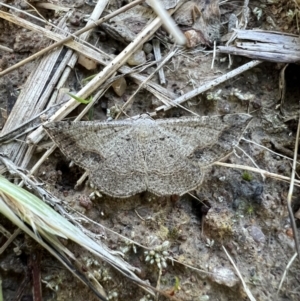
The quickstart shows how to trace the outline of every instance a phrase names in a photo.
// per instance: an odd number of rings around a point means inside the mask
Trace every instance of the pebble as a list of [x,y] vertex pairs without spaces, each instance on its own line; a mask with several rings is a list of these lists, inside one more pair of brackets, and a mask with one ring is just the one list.
[[221,114],[229,114],[231,110],[230,105],[228,103],[222,102],[218,102],[218,112]]
[[153,48],[152,44],[148,43],[145,43],[143,47],[143,51],[147,54],[153,53],[152,52]]
[[88,210],[90,210],[91,209],[93,204],[90,199],[90,198],[84,195],[81,195],[79,198],[79,205],[84,208]]
[[130,66],[135,66],[143,64],[146,62],[146,56],[144,51],[143,50],[139,50],[137,51],[131,55],[127,62]]
[[211,280],[219,284],[224,285],[228,287],[232,287],[235,285],[239,282],[239,279],[231,269],[226,267],[215,267],[213,270],[211,277]]
[[288,228],[286,231],[286,235],[292,238],[294,237],[292,228]]
[[154,54],[152,53],[150,53],[146,55],[147,62],[148,61],[154,61],[155,59]]
[[79,26],[81,22],[80,17],[79,15],[74,15],[76,16],[71,17],[69,21],[71,25],[78,27]]
[[112,83],[112,87],[114,91],[119,97],[123,95],[125,92],[127,87],[127,83],[124,77],[122,77],[118,79]]
[[253,225],[248,228],[249,233],[252,237],[257,243],[264,243],[266,239],[265,236],[260,227],[256,226]]
[[229,17],[228,24],[228,32],[233,32],[233,31],[236,27],[237,29],[238,19],[236,15],[232,13]]
[[201,35],[196,31],[192,29],[185,32],[184,34],[187,40],[186,46],[189,48],[192,48],[198,45],[199,44],[201,44],[202,40]]
[[257,98],[254,98],[251,102],[252,105],[254,109],[260,109],[262,105],[261,100]]

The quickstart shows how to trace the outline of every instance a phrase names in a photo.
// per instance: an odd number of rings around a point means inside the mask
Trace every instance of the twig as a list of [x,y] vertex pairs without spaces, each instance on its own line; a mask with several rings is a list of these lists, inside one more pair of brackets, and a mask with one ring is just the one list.
[[257,60],[253,60],[219,77],[214,80],[207,83],[189,92],[174,100],[171,105],[164,105],[157,108],[156,111],[160,111],[163,110],[165,111],[170,109],[175,106],[176,107],[177,105],[182,103],[208,90],[244,72],[262,63],[262,61]]
[[300,259],[299,240],[298,241],[297,229],[293,212],[291,205],[295,179],[295,173],[297,165],[297,159],[299,142],[300,128],[300,116],[298,120],[298,125],[295,143],[294,156],[293,164],[292,169],[290,181],[290,185],[288,194],[287,199],[287,205],[290,219],[292,227],[294,237],[296,252],[297,250],[299,261]]
[[38,252],[32,252],[29,257],[28,266],[31,271],[32,282],[33,292],[33,297],[34,301],[42,301],[42,295],[41,278],[41,274],[40,259],[41,261],[40,253]]
[[[244,151],[241,147],[237,146],[235,147],[238,149],[246,155],[250,160],[254,166],[258,169],[260,168],[258,166],[252,157]],[[263,181],[265,181],[265,177],[263,173],[261,173],[261,174]]]
[[59,103],[61,104],[56,104],[41,112],[37,115],[23,123],[9,132],[3,135],[1,132],[0,138],[0,142],[1,144],[8,143],[29,132],[30,132],[42,124],[41,120],[43,116],[51,116],[58,108],[59,107],[63,105],[63,103]]
[[184,35],[179,29],[174,21],[163,7],[160,1],[156,0],[147,0],[148,3],[157,14],[159,16],[167,30],[174,38],[178,44],[182,45],[186,44],[186,39]]
[[213,55],[211,67],[211,69],[214,69],[214,64],[216,56],[216,40],[214,40]]
[[[156,61],[160,61],[161,59],[160,42],[158,39],[153,39],[152,44],[153,44],[153,48],[154,56]],[[164,72],[163,68],[160,68],[158,71],[159,81],[161,85],[165,85],[166,83],[165,75]]]
[[244,0],[244,3],[242,13],[242,17],[240,22],[241,24],[240,23],[240,28],[245,29],[246,29],[248,22],[249,9],[248,4],[249,6],[249,0]]
[[[222,162],[216,162],[212,164],[226,167],[231,168],[235,168],[239,169],[246,170],[262,174],[266,176],[267,177],[275,178],[276,179],[285,181],[289,182],[291,178],[284,176],[269,172],[265,170],[260,169],[248,166],[241,165],[235,164],[230,164]],[[300,186],[300,180],[294,180],[294,183],[298,185],[296,186]]]
[[237,274],[241,281],[245,291],[248,297],[251,301],[256,301],[256,300],[247,286],[245,282],[236,265],[231,257],[224,246],[222,246],[223,249],[228,258],[235,269]]
[[3,245],[0,249],[0,256],[3,253],[10,244],[21,232],[20,228],[17,228],[13,233]]
[[40,8],[51,10],[62,11],[66,11],[71,10],[71,8],[57,5],[55,5],[52,3],[38,3],[38,1],[35,5]]
[[7,47],[2,45],[0,45],[0,50],[5,51],[12,53],[14,52],[13,49]]
[[285,278],[286,278],[287,273],[292,264],[296,258],[298,254],[297,251],[292,257],[286,267],[281,280],[277,291],[277,295],[281,289],[283,283]]
[[[276,154],[274,155],[279,156],[281,157],[292,161],[293,159],[287,156],[280,154],[282,153],[275,152],[268,148],[262,145],[250,140],[243,138],[240,139],[248,143],[252,143],[253,144],[270,152],[271,153]],[[297,162],[297,164],[300,164],[300,162]]]
[[[160,266],[159,271],[157,282],[156,289],[159,290],[160,290],[160,285],[162,273],[162,266],[161,268]],[[156,294],[155,299],[157,301],[159,300],[159,294]]]

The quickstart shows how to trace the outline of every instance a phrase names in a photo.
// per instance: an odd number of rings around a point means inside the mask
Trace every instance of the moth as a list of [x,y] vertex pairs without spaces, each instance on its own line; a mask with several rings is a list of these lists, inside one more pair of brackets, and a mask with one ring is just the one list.
[[251,116],[247,114],[232,114],[220,116],[187,117],[155,120],[143,113],[140,118],[107,122],[93,121],[81,121],[77,122],[65,121],[49,123],[44,125],[45,130],[64,155],[89,172],[91,183],[100,191],[112,197],[125,198],[147,190],[158,196],[181,195],[200,186],[203,178],[205,166],[206,167],[230,154],[238,143],[242,134],[251,120]]

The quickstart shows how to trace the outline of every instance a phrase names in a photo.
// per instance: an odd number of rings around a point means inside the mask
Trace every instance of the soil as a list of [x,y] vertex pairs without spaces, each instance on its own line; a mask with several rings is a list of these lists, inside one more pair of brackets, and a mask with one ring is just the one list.
[[[88,197],[94,191],[84,184],[75,190],[75,183],[85,171],[76,166],[69,167],[69,162],[57,149],[40,168],[36,175],[55,196],[64,201],[67,209],[74,213],[74,218],[81,218],[79,212],[95,222],[84,222],[84,226],[92,232],[112,250],[123,252],[125,261],[140,269],[139,277],[171,297],[186,301],[225,300],[248,300],[241,281],[223,248],[228,252],[249,289],[256,300],[300,300],[299,260],[294,260],[279,291],[278,288],[284,272],[295,251],[295,247],[287,205],[289,183],[276,179],[264,177],[258,173],[215,165],[208,167],[202,185],[198,189],[180,197],[157,197],[146,192],[127,199],[113,199],[104,195],[95,199]],[[290,177],[297,129],[297,117],[295,113],[299,105],[299,66],[291,63],[286,70],[286,101],[280,106],[279,76],[284,65],[265,62],[256,67],[185,103],[184,107],[200,116],[244,112],[250,113],[254,117],[235,152],[227,158],[224,162],[255,167],[280,175]],[[54,258],[24,234],[20,234],[0,256],[0,274],[2,286],[3,300],[35,300],[32,293],[31,260],[38,257],[43,296],[41,300],[98,300],[92,292]],[[192,49],[181,49],[164,67],[167,83],[166,88],[179,96],[229,71],[227,56],[218,54],[212,70],[212,50],[198,46]],[[83,265],[79,269],[87,275],[91,273],[101,284],[109,300],[130,300],[135,301],[168,300],[164,295],[152,296],[109,265],[73,243],[63,242]],[[297,33],[297,15],[291,16],[291,12],[299,13],[294,1],[266,1],[262,0],[249,3],[250,11],[248,29],[257,28]],[[0,45],[14,49],[12,53],[0,50],[0,68],[3,70],[46,46],[48,41],[0,18]],[[0,78],[1,103],[3,124],[35,63],[29,63]],[[109,110],[122,106],[138,87],[131,79],[126,77],[127,85],[125,93],[119,98],[111,87],[94,107],[86,119],[106,120]],[[153,111],[161,102],[143,88],[125,114],[132,116]],[[108,37],[100,28],[92,34],[91,42],[101,39],[97,46],[111,54],[117,54],[123,46]],[[84,25],[83,16],[90,13],[94,8],[77,0],[74,13],[68,24],[70,30],[75,31]],[[243,1],[221,4],[222,35],[226,33],[229,14],[242,12]],[[77,65],[70,76],[69,87],[71,91],[79,88],[78,80],[99,72],[102,66],[91,72]],[[185,116],[191,114],[182,108],[174,108],[168,111],[159,113],[157,118],[164,118]],[[167,265],[160,268],[147,257],[151,249],[166,260]],[[299,188],[295,185],[293,196],[293,210],[296,216],[300,206]],[[60,18],[60,13],[40,8],[41,15],[53,21]],[[1,227],[12,233],[16,227],[1,216]],[[231,70],[249,61],[245,58],[232,56],[233,63]],[[22,9],[31,8],[23,1],[3,1]],[[58,0],[55,5],[71,7],[75,2]],[[164,42],[161,55],[165,56],[173,45]],[[41,154],[37,153],[30,163],[28,169],[40,158]],[[156,67],[150,67],[141,73],[147,76]],[[263,13],[259,19],[255,7]],[[1,235],[1,246],[7,239]],[[296,217],[296,223],[299,228],[300,222]]]

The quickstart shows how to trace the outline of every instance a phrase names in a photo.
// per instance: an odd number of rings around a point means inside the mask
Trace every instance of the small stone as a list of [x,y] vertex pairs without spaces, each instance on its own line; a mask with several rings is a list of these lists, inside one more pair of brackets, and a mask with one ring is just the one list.
[[237,28],[238,23],[238,19],[236,15],[232,13],[229,17],[228,24],[228,32],[233,32],[234,29]]
[[147,54],[150,54],[152,52],[153,48],[152,44],[148,43],[145,43],[143,47],[143,51]]
[[195,30],[189,30],[184,33],[184,34],[187,40],[186,46],[189,48],[192,48],[198,45],[199,44],[205,44],[200,34]]
[[80,25],[80,17],[78,16],[73,16],[75,17],[71,17],[70,20],[70,24],[77,27]]
[[286,235],[292,238],[294,237],[292,228],[288,228],[286,231]]
[[4,58],[0,59],[0,71],[4,70],[8,65],[8,59],[6,57],[2,57]]
[[252,105],[254,109],[260,109],[262,105],[261,100],[257,98],[254,98],[251,102]]
[[135,66],[143,64],[146,62],[146,56],[144,51],[143,50],[139,50],[137,51],[131,55],[127,62],[130,66]]
[[218,112],[221,114],[229,114],[231,110],[230,105],[227,103],[223,102],[219,102],[218,105]]
[[264,234],[260,228],[261,227],[255,226],[250,226],[248,229],[249,233],[252,237],[257,243],[264,243],[266,239]]
[[149,55],[148,53],[146,57],[147,61],[154,61],[155,59],[154,54],[153,53],[149,53]]
[[112,83],[112,87],[115,93],[120,97],[125,93],[127,87],[127,83],[124,77],[122,77],[118,79]]
[[235,274],[230,268],[224,267],[218,267],[220,268],[215,267],[211,276],[211,280],[219,284],[224,285],[228,287],[232,287],[238,283],[239,281],[238,277]]

